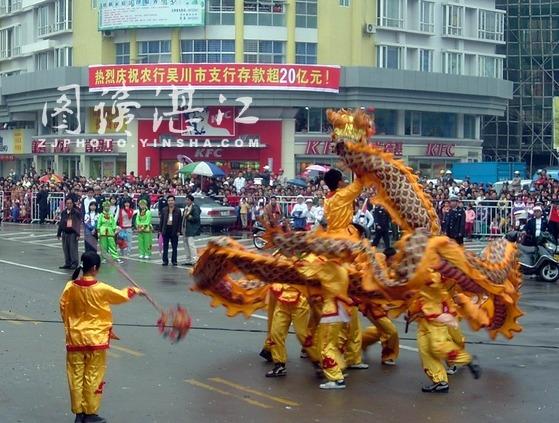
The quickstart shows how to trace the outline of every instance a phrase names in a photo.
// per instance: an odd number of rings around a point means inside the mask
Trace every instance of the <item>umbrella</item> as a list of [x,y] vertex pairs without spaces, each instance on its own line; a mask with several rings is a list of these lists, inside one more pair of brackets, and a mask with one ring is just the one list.
[[292,185],[303,188],[307,187],[307,182],[301,179],[291,179],[287,181],[287,184]]
[[180,174],[191,175],[191,174],[209,177],[221,177],[225,176],[225,172],[220,168],[214,164],[209,162],[194,162],[182,167],[179,171]]
[[50,175],[46,175],[40,178],[39,177],[39,182],[44,183],[53,182],[58,183],[63,182],[63,178],[61,176],[54,174]]
[[329,169],[329,167],[324,166],[315,164],[315,165],[308,166],[306,169],[307,172],[314,171],[323,172],[327,172]]

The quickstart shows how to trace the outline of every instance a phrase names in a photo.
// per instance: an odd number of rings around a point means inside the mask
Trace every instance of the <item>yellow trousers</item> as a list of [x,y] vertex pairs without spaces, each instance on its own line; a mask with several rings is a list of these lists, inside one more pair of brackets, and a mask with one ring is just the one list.
[[67,373],[71,402],[71,409],[74,414],[84,413],[89,414],[96,414],[100,407],[103,391],[103,380],[106,368],[106,350],[96,350],[94,351],[89,351],[67,352]]
[[340,338],[341,349],[344,353],[347,366],[362,363],[362,335],[359,317],[359,312],[357,307],[351,307],[350,316],[350,322],[346,324]]
[[446,362],[451,365],[468,365],[472,360],[472,356],[453,340],[447,326],[443,324],[425,320],[426,319],[418,319],[417,339],[419,352],[424,371],[427,375],[434,383],[447,382],[448,380],[446,369],[443,363]]
[[362,333],[362,345],[363,351],[380,340],[382,348],[381,359],[383,362],[389,360],[396,361],[399,355],[399,337],[397,329],[393,322],[387,317],[383,317],[376,319],[371,319],[373,325],[366,328]]
[[287,352],[285,343],[291,323],[293,323],[296,335],[300,343],[307,351],[312,361],[318,361],[316,354],[312,348],[312,339],[309,335],[308,326],[310,311],[309,305],[305,297],[301,295],[296,303],[292,304],[287,304],[277,301],[273,315],[271,329],[270,333],[272,358],[275,363],[286,363],[287,359]]
[[273,319],[273,315],[274,313],[277,300],[275,296],[268,292],[268,296],[267,317],[268,317],[267,322],[267,336],[264,342],[263,349],[271,352],[271,343],[272,345],[271,336],[271,331]]
[[340,337],[346,325],[342,322],[337,323],[321,323],[318,327],[318,335],[320,348],[321,362],[321,367],[326,378],[330,381],[344,380],[343,371],[346,367],[344,356],[339,347],[340,345]]

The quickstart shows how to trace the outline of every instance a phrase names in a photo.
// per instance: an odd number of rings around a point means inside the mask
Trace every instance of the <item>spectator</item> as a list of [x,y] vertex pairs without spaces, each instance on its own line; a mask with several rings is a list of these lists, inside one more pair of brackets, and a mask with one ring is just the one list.
[[356,212],[353,219],[353,223],[360,225],[365,231],[367,238],[369,238],[370,234],[374,224],[374,220],[373,215],[367,210],[364,199],[358,199],[358,204]]
[[529,219],[524,228],[525,235],[523,244],[530,246],[536,246],[538,237],[544,232],[548,231],[548,227],[547,219],[543,215],[541,206],[538,205],[533,208],[534,216],[530,219]]
[[169,242],[171,243],[172,249],[172,254],[171,261],[173,266],[177,266],[178,237],[181,233],[182,229],[182,218],[180,210],[176,207],[175,198],[172,194],[167,197],[167,206],[162,211],[160,217],[160,224],[159,231],[162,235],[163,239],[163,245],[162,266],[168,266],[168,256]]
[[82,219],[80,211],[76,208],[72,198],[68,197],[65,202],[66,209],[62,213],[57,232],[57,238],[62,240],[62,246],[64,254],[65,264],[59,268],[63,269],[76,269],[79,263],[78,250],[78,243],[80,236],[80,227]]
[[298,231],[304,231],[306,228],[306,215],[307,207],[304,203],[304,197],[300,194],[297,198],[297,202],[294,206],[291,212],[291,216],[293,219],[293,228]]
[[185,266],[194,266],[198,259],[195,243],[195,237],[200,235],[201,229],[201,208],[195,203],[193,194],[186,197],[186,206],[184,210],[182,224],[182,230],[184,235],[186,258]]
[[250,207],[245,197],[241,198],[240,209],[241,229],[247,229],[248,223],[248,216]]
[[130,255],[131,251],[132,235],[133,219],[134,211],[131,206],[131,201],[130,197],[123,199],[123,206],[119,208],[117,219],[117,224],[120,228],[119,233],[119,238],[126,242],[120,244],[125,248],[120,248],[121,252],[121,255]]
[[316,222],[316,216],[314,215],[314,211],[313,200],[309,198],[305,200],[306,207],[307,207],[305,211],[306,223],[306,230],[310,230],[315,226]]
[[265,206],[264,213],[264,217],[265,223],[269,224],[270,226],[274,226],[278,225],[283,217],[282,211],[280,206],[277,202],[277,198],[274,194],[270,199],[270,203]]
[[242,189],[244,189],[244,188],[246,184],[246,180],[243,176],[243,172],[241,170],[238,174],[238,175],[233,182],[234,187],[235,187],[237,195],[238,194],[240,194]]
[[94,198],[92,201],[88,202],[87,211],[84,216],[84,236],[85,252],[90,251],[97,252],[97,237],[96,228],[98,216],[97,208],[97,204]]
[[465,235],[467,239],[471,240],[474,227],[474,225],[476,214],[471,204],[470,205],[469,204],[465,213]]
[[45,185],[41,185],[40,190],[37,194],[36,200],[38,205],[39,213],[39,222],[41,225],[45,223],[46,218],[48,214],[48,191]]
[[324,200],[322,197],[318,199],[318,205],[313,207],[312,211],[315,218],[315,227],[319,227],[318,226],[323,224],[324,222]]

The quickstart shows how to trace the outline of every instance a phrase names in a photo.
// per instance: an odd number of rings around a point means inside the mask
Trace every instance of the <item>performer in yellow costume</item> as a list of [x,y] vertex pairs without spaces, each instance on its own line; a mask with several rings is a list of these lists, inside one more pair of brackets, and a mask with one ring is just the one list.
[[[106,368],[106,353],[111,338],[118,339],[112,333],[112,315],[110,305],[123,303],[128,301],[142,291],[132,287],[119,290],[96,280],[96,275],[99,270],[101,262],[100,256],[94,252],[85,252],[81,258],[82,266],[77,268],[72,276],[72,281],[68,282],[60,298],[60,311],[65,328],[67,356],[67,374],[70,393],[72,413],[76,414],[75,422],[92,423],[103,423],[105,419],[97,415],[101,402],[104,384],[103,380]],[[81,269],[83,268],[83,276],[77,280]]]
[[[320,279],[324,294],[321,316],[317,331],[317,340],[320,352],[322,372],[328,381],[320,385],[320,389],[344,389],[346,385],[343,374],[346,364],[343,351],[340,349],[344,330],[349,326],[348,332],[351,337],[360,336],[359,319],[353,314],[356,310],[355,305],[347,294],[349,282],[348,272],[345,264],[336,262],[332,260],[325,261],[319,257],[308,257],[305,264],[300,267],[299,272],[308,277],[315,277]],[[332,169],[325,173],[324,180],[331,192],[325,202],[324,213],[327,224],[327,229],[324,235],[332,238],[358,241],[360,237],[359,231],[352,225],[354,202],[363,189],[363,183],[359,179],[346,186],[343,180],[343,174],[338,170]],[[361,345],[356,346],[353,342],[350,347],[358,350],[349,352],[350,357],[356,357],[361,355]],[[353,368],[367,368],[368,366],[360,362],[351,364]]]
[[[362,347],[364,351],[373,344],[380,341],[382,346],[381,355],[381,363],[384,365],[394,366],[399,355],[399,336],[397,328],[389,318],[386,311],[382,307],[369,304],[364,304],[359,306],[360,311],[374,324],[365,329],[362,333]],[[391,259],[397,252],[393,248],[389,248],[384,251],[384,255],[386,259],[386,263],[389,267]]]
[[286,369],[287,355],[285,343],[290,325],[293,322],[296,335],[303,348],[307,351],[312,361],[316,362],[319,358],[315,356],[314,351],[310,348],[312,345],[312,338],[309,333],[308,328],[310,313],[310,309],[309,304],[305,296],[297,289],[287,284],[273,284],[270,292],[272,296],[276,298],[276,303],[273,315],[270,336],[270,348],[273,361],[276,366],[265,375],[268,377],[274,377],[285,376],[287,373]]
[[448,292],[440,289],[441,281],[440,274],[432,271],[432,282],[419,291],[417,298],[413,300],[409,312],[408,321],[418,320],[417,340],[420,356],[425,373],[431,380],[433,384],[422,387],[422,391],[432,393],[445,393],[449,391],[447,372],[443,363],[446,361],[449,365],[467,366],[476,380],[481,376],[481,369],[475,357],[473,357],[465,350],[463,345],[458,345],[452,338],[449,332],[449,327],[458,328],[457,313],[453,301]]

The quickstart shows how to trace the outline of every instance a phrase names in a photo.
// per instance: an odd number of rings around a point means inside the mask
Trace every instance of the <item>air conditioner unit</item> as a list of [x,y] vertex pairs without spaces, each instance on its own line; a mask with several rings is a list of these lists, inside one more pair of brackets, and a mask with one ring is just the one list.
[[365,29],[365,33],[370,34],[376,34],[376,26],[372,23],[366,23],[365,26],[364,31]]
[[104,38],[113,38],[114,34],[114,32],[109,30],[107,30],[102,32]]

